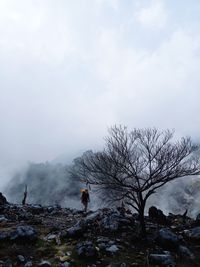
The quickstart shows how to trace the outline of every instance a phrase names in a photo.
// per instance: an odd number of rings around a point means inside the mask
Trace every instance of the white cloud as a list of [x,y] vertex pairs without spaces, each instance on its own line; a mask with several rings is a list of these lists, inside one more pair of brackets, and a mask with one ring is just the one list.
[[167,22],[168,16],[166,8],[164,4],[163,0],[151,0],[150,3],[150,5],[140,8],[138,12],[136,14],[136,20],[143,26],[152,29],[161,29],[165,27]]
[[119,0],[96,0],[97,4],[104,6],[107,6],[113,8],[115,10],[117,10],[119,7]]
[[[133,127],[157,126],[163,128],[175,128],[181,134],[190,134],[197,137],[200,129],[197,115],[200,111],[200,106],[198,102],[200,81],[199,74],[200,66],[199,27],[186,30],[180,21],[175,29],[166,24],[166,9],[162,1],[153,1],[150,6],[141,8],[139,13],[145,22],[145,32],[138,28],[138,22],[129,23],[132,17],[132,10],[126,2],[120,2],[119,12],[113,12],[116,3],[119,8],[119,1],[103,0],[98,3],[92,0],[62,1],[30,1],[26,0],[12,1],[1,1],[0,16],[0,124],[1,128],[0,141],[0,168],[5,165],[8,170],[10,165],[28,161],[41,161],[50,160],[66,152],[74,154],[75,151],[102,146],[103,137],[107,132],[107,127],[116,123],[120,123]],[[160,35],[159,31],[151,31],[152,27],[159,27],[156,23],[167,29],[168,35]],[[174,20],[181,15],[175,12]],[[195,25],[200,22],[195,21]],[[149,7],[151,12],[147,11]]]

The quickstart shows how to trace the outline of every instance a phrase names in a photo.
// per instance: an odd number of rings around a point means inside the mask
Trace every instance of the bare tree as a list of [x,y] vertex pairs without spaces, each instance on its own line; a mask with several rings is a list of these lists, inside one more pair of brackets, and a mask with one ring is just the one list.
[[141,129],[135,129],[129,132],[126,127],[119,126],[115,126],[109,129],[109,136],[105,138],[105,148],[102,152],[92,153],[91,151],[84,154],[84,156],[78,159],[79,173],[83,180],[88,183],[103,191],[108,190],[109,194],[105,194],[111,201],[122,201],[127,205],[132,207],[138,212],[141,228],[141,233],[146,236],[146,230],[144,216],[144,211],[147,200],[151,195],[155,193],[158,188],[175,179],[181,177],[196,175],[200,174],[200,164],[198,156],[194,154],[200,147],[193,143],[189,137],[183,138],[179,140],[174,140],[174,132],[169,130],[163,131],[159,131],[155,128]]

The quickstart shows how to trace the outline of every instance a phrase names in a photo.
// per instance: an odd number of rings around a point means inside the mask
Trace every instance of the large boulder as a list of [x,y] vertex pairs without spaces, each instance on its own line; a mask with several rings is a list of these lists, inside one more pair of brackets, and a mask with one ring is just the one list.
[[3,205],[8,204],[7,200],[5,196],[3,196],[3,195],[0,191],[0,205]]
[[199,244],[200,240],[200,227],[194,227],[194,228],[187,230],[184,231],[185,236],[189,238],[190,239],[192,240],[190,241],[198,242]]
[[190,250],[188,247],[181,245],[180,244],[178,251],[181,258],[184,259],[192,260],[194,259],[194,255]]
[[162,211],[163,210],[158,209],[154,206],[151,206],[149,209],[148,214],[150,219],[155,220],[157,223],[162,224],[167,224],[167,218]]
[[157,241],[162,248],[172,250],[177,250],[179,248],[180,242],[180,238],[170,230],[166,228],[161,228],[158,234]]

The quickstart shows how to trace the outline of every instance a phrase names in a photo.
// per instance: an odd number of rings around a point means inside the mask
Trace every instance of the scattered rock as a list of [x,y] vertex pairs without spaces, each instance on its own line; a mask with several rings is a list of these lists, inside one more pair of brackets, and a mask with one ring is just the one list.
[[117,231],[118,230],[122,227],[127,227],[127,225],[135,226],[134,225],[134,221],[132,220],[131,222],[130,218],[127,218],[123,215],[116,209],[114,210],[110,210],[106,213],[104,214],[99,223],[100,227],[101,228],[105,230],[113,231]]
[[77,252],[78,256],[83,257],[89,258],[94,257],[98,256],[97,255],[97,251],[94,245],[91,241],[86,241],[82,242],[78,244],[77,245]]
[[149,260],[151,264],[158,264],[162,266],[171,267],[175,267],[176,265],[176,264],[170,253],[166,253],[162,254],[150,254],[149,256]]
[[[0,220],[1,226],[0,237],[0,241],[3,245],[0,252],[0,267],[25,266],[23,267],[44,266],[68,267],[78,265],[93,267],[97,266],[118,267],[127,267],[126,261],[130,263],[133,256],[135,260],[130,266],[139,266],[146,261],[146,250],[155,251],[150,255],[152,266],[176,266],[172,255],[176,255],[177,261],[182,260],[188,265],[199,262],[199,248],[196,243],[200,240],[200,227],[193,227],[197,226],[198,216],[196,221],[187,217],[183,220],[183,215],[177,215],[171,214],[167,218],[170,228],[161,228],[153,213],[159,214],[158,209],[152,209],[150,213],[151,218],[145,217],[147,225],[147,243],[139,240],[137,234],[138,215],[129,214],[125,211],[123,212],[119,209],[112,209],[106,208],[86,213],[73,209],[66,209],[54,206],[50,207],[43,207],[39,205],[16,205],[6,204],[0,208]],[[171,255],[162,251],[161,247],[176,253]],[[116,252],[119,257],[121,261],[117,262]],[[52,264],[47,260],[40,259],[47,259],[52,260]],[[38,242],[31,242],[37,239]],[[188,242],[188,239],[195,242]],[[9,252],[13,250],[13,255]],[[1,255],[6,255],[3,259]]]
[[28,205],[28,209],[32,214],[36,215],[40,214],[44,212],[44,208],[40,205],[30,205],[29,207]]
[[33,227],[29,226],[18,226],[16,230],[10,233],[10,240],[20,240],[20,239],[28,241],[33,241],[37,239],[37,232]]

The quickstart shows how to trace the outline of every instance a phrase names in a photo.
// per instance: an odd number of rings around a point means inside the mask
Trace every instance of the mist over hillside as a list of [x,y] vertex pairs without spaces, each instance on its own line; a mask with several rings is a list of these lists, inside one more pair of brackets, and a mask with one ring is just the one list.
[[151,205],[155,205],[161,209],[166,213],[170,212],[176,214],[183,214],[186,210],[187,208],[188,212],[188,215],[192,217],[196,217],[196,215],[198,215],[200,211],[200,205],[199,207],[200,199],[200,178],[198,177],[185,177],[187,178],[183,178],[177,179],[177,180],[170,183],[159,190],[149,199],[149,204],[148,202],[147,208],[151,206]]
[[57,204],[63,206],[74,207],[78,207],[78,203],[80,192],[81,183],[74,177],[70,174],[69,169],[71,167],[60,164],[53,164],[48,162],[46,163],[29,163],[28,167],[17,172],[7,186],[5,190],[7,196],[9,201],[15,203],[21,203],[23,197],[23,193],[26,185],[28,186],[28,194],[27,203],[33,203],[45,205],[53,205]]
[[[80,182],[77,176],[72,174],[72,167],[78,168],[76,164],[79,158],[77,158],[69,165],[54,162],[38,163],[29,163],[27,167],[18,171],[7,185],[4,191],[9,201],[15,203],[21,203],[26,184],[28,187],[28,194],[27,203],[33,204],[52,205],[60,205],[64,207],[71,207],[81,209],[82,207],[80,200],[80,189],[86,185]],[[162,209],[167,214],[170,212],[177,214],[181,214],[188,210],[188,215],[195,217],[200,211],[199,205],[200,199],[200,177],[187,177],[178,179],[170,183],[159,190],[150,198],[146,208],[146,214],[150,205],[154,205]],[[102,196],[96,194],[91,186],[90,194],[91,198],[90,208],[94,209],[105,206],[106,202],[101,201]],[[84,157],[88,152],[83,153]]]

